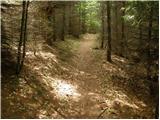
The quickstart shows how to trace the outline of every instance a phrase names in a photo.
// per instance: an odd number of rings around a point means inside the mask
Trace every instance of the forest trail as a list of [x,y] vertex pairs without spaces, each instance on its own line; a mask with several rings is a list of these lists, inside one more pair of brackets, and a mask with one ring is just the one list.
[[[78,48],[76,53],[73,54],[77,55],[77,58],[73,60],[76,62],[74,62],[75,64],[74,66],[81,71],[81,74],[85,74],[82,76],[86,78],[83,78],[83,79],[85,83],[84,85],[87,85],[86,89],[90,87],[91,87],[90,90],[95,90],[95,88],[98,88],[99,83],[96,82],[98,82],[97,78],[96,71],[101,71],[99,67],[95,62],[95,57],[96,57],[98,56],[94,56],[93,52],[96,42],[95,44],[97,37],[97,35],[93,34],[85,34],[87,35],[83,36],[80,42],[79,48]],[[93,77],[91,78],[87,78],[85,77]]]
[[80,46],[77,53],[78,55],[77,67],[82,70],[87,70],[85,69],[90,68],[90,66],[89,62],[91,62],[92,57],[91,50],[92,52],[92,48],[94,45],[96,37],[96,35],[88,34],[85,36],[83,36],[82,40],[80,42]]
[[98,118],[109,119],[151,119],[159,117],[158,109],[159,105],[159,61],[159,14],[159,1],[145,1],[102,1],[100,2],[95,0],[89,1],[83,1],[45,0],[45,2],[25,0],[20,1],[12,0],[2,0],[1,8],[2,12],[1,21],[2,32],[1,37],[1,70],[1,118],[6,119],[62,119],[66,118],[71,119],[94,119]]
[[[79,112],[71,115],[73,115],[74,116],[70,118],[123,118],[128,118],[129,116],[133,116],[130,118],[144,117],[144,118],[149,116],[151,115],[145,116],[146,112],[148,114],[152,107],[151,107],[148,102],[148,106],[143,102],[147,102],[142,100],[141,99],[145,99],[144,97],[149,97],[149,95],[147,96],[142,95],[142,98],[140,99],[135,94],[136,93],[132,93],[134,88],[127,88],[126,92],[125,90],[125,85],[126,86],[133,83],[130,83],[129,78],[130,77],[127,72],[123,69],[126,64],[127,66],[128,62],[126,59],[116,56],[112,55],[114,56],[112,58],[114,62],[112,63],[104,62],[106,58],[105,57],[105,51],[103,50],[95,49],[97,44],[97,35],[95,34],[85,34],[80,41],[79,48],[78,46],[77,51],[73,53],[76,57],[73,58],[73,62],[72,64],[79,72],[78,74],[74,74],[74,81],[79,87],[76,89],[79,91],[80,95],[79,99],[77,103],[70,101],[71,107],[72,105],[71,109],[77,110]],[[124,93],[127,92],[129,93]]]
[[6,79],[11,80],[11,81],[5,84],[2,90],[2,100],[3,106],[2,110],[4,114],[2,117],[13,118],[83,118],[151,118],[154,116],[153,111],[154,105],[152,100],[150,97],[148,88],[144,80],[140,80],[139,76],[134,77],[133,74],[129,74],[133,68],[126,70],[125,67],[129,64],[127,60],[121,57],[112,54],[113,63],[106,62],[105,51],[106,50],[96,49],[97,45],[97,34],[84,34],[80,40],[67,40],[60,43],[59,41],[60,47],[55,46],[51,47],[44,43],[39,42],[37,46],[37,52],[35,57],[33,50],[29,49],[26,53],[26,59],[24,68],[17,84],[11,83],[17,79],[12,76],[6,76]]
[[77,55],[76,59],[73,60],[75,64],[74,66],[78,69],[80,70],[80,74],[76,77],[78,77],[78,81],[80,84],[80,89],[82,97],[79,101],[79,105],[81,105],[77,108],[80,108],[79,115],[76,117],[81,118],[97,118],[100,113],[101,109],[99,105],[100,104],[102,104],[99,102],[104,102],[105,98],[101,95],[99,91],[100,89],[100,77],[99,79],[95,71],[101,71],[97,65],[95,63],[96,60],[95,59],[96,56],[93,55],[93,52],[95,44],[97,37],[97,35],[93,34],[87,34],[83,36],[80,42],[79,48],[77,50],[74,54]]

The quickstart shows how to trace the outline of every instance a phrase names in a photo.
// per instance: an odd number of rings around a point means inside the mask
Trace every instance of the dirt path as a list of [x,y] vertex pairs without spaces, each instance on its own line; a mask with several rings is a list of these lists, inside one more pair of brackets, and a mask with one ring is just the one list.
[[[154,114],[153,113],[154,108],[152,100],[150,97],[148,88],[143,79],[133,76],[133,74],[129,74],[130,70],[126,70],[125,68],[128,64],[127,60],[118,56],[112,55],[113,64],[106,62],[105,52],[104,50],[94,49],[96,43],[97,35],[91,34],[85,34],[81,40],[80,38],[79,44],[76,49],[76,51],[71,52],[67,51],[69,47],[68,46],[64,49],[65,45],[68,44],[67,40],[62,42],[60,49],[55,49],[42,42],[38,44],[37,49],[39,49],[35,56],[32,50],[27,51],[26,56],[25,66],[20,77],[18,82],[15,84],[16,77],[12,76],[6,77],[10,82],[5,83],[2,88],[2,117],[5,118],[97,118],[99,115],[99,118],[153,118]],[[78,41],[72,40],[72,42],[73,44]],[[73,54],[74,57],[69,56]],[[57,44],[61,42],[59,41]]]
[[101,112],[101,108],[98,106],[100,102],[104,102],[105,99],[102,95],[98,94],[100,87],[100,83],[97,74],[95,74],[95,70],[97,70],[97,66],[94,63],[95,56],[92,54],[95,43],[97,36],[98,35],[88,34],[84,36],[80,42],[80,45],[77,52],[74,54],[77,54],[77,59],[74,60],[76,68],[80,70],[80,75],[76,76],[78,77],[78,81],[80,84],[81,95],[83,96],[79,101],[79,102],[81,113],[79,116],[79,118],[97,118],[100,112]]
[[92,57],[92,49],[94,45],[96,37],[96,35],[93,35],[89,34],[85,36],[84,36],[80,42],[80,46],[77,53],[78,57],[77,62],[77,66],[80,70],[85,71],[87,71],[88,68],[90,68],[90,64],[93,58]]
[[[79,115],[74,114],[76,115],[72,118],[96,118],[100,115],[100,119],[101,118],[135,118],[139,117],[141,118],[150,116],[152,115],[147,115],[147,116],[144,114],[151,114],[151,109],[147,109],[152,106],[147,102],[142,100],[145,99],[149,99],[150,95],[146,96],[143,95],[146,90],[142,91],[140,99],[136,96],[130,88],[128,89],[130,83],[127,80],[131,79],[127,72],[123,69],[122,70],[123,65],[127,65],[127,60],[114,56],[112,58],[115,64],[111,63],[104,62],[105,60],[105,55],[104,51],[97,50],[93,49],[95,47],[97,36],[92,34],[86,34],[82,39],[80,42],[80,45],[77,52],[75,53],[77,57],[78,58],[74,59],[76,68],[80,70],[80,74],[77,75],[77,84],[79,85],[79,89],[81,96],[78,102],[78,106],[77,110],[79,111]],[[139,83],[132,83],[135,84],[141,84]],[[104,112],[101,116],[100,114],[103,112]],[[73,103],[74,109],[75,107]],[[124,89],[127,88],[127,90]],[[116,80],[118,81],[113,81]],[[129,83],[124,83],[127,82]],[[137,88],[132,88],[135,89]]]
[[96,56],[93,55],[93,50],[95,49],[93,49],[95,45],[95,41],[97,36],[98,35],[88,34],[84,36],[80,42],[80,45],[76,53],[74,53],[78,56],[77,57],[74,61],[75,61],[75,64],[76,68],[80,70],[82,75],[81,76],[85,83],[84,85],[88,87],[85,87],[91,90],[97,90],[94,88],[98,88],[99,83],[98,83],[99,81],[97,80],[97,76],[96,72],[98,68],[100,70],[96,64],[95,65],[95,61],[94,61]]

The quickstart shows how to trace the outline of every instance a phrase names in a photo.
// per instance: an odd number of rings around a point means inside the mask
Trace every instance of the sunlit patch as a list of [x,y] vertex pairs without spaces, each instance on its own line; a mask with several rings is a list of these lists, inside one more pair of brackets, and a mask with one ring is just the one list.
[[135,100],[135,103],[138,105],[142,107],[146,107],[147,106],[144,102],[139,100]]
[[90,92],[87,94],[91,101],[94,102],[100,102],[100,103],[105,101],[106,99],[106,98],[99,94],[91,92]]
[[79,100],[79,99],[81,95],[77,90],[77,86],[71,84],[61,80],[57,79],[56,79],[52,82],[52,86],[54,89],[53,93],[54,91],[58,97],[61,98],[71,98],[76,101]]
[[[139,99],[133,98],[132,99],[121,91],[116,91],[115,89],[113,94],[113,91],[109,90],[108,92],[107,90],[107,94],[108,98],[111,98],[109,99],[106,99],[105,103],[106,103],[108,107],[121,110],[123,110],[121,109],[130,111],[134,110],[137,111],[141,111],[141,108],[146,106],[144,102],[143,104],[143,102],[138,100]],[[109,96],[108,94],[109,92]]]
[[112,58],[113,59],[120,62],[125,63],[126,62],[124,58],[117,56],[113,55]]
[[43,110],[40,110],[39,113],[38,117],[39,119],[43,119],[47,117],[47,111]]
[[131,108],[138,109],[139,108],[136,104],[132,103],[130,103],[127,101],[121,100],[117,98],[114,100],[114,104],[122,106],[127,106]]
[[49,58],[55,58],[55,55],[49,52],[43,52],[45,51],[41,52],[43,51],[38,52],[40,53],[42,57],[46,59]]
[[30,58],[35,57],[34,52],[30,51],[27,51],[26,54],[26,56]]
[[67,71],[69,71],[69,69],[65,67],[61,66],[62,70]]
[[103,64],[104,69],[110,72],[117,72],[118,69],[120,69],[115,66],[108,64]]
[[[44,59],[51,59],[56,62],[57,62],[56,54],[55,56],[53,53],[41,51],[38,51],[36,54],[36,56],[39,56],[43,58]],[[31,58],[35,57],[34,52],[30,51],[28,51],[27,53],[26,51],[26,56],[30,58]]]
[[17,46],[12,46],[12,48],[13,50],[17,50]]

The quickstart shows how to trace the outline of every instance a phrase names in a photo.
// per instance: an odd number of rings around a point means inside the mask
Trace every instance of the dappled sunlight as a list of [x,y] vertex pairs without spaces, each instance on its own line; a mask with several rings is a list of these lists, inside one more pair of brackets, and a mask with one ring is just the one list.
[[[25,54],[29,57],[30,66],[29,64],[28,67],[35,71],[39,77],[38,79],[42,85],[46,88],[51,99],[57,101],[57,103],[51,102],[45,106],[47,108],[39,109],[37,112],[36,116],[41,119],[45,118],[61,118],[61,116],[59,117],[59,113],[53,111],[49,112],[50,104],[57,104],[59,110],[68,115],[70,113],[74,116],[87,116],[85,115],[92,116],[96,116],[104,110],[107,109],[107,110],[103,115],[107,115],[106,119],[109,116],[113,117],[113,113],[118,119],[118,116],[133,116],[139,114],[145,114],[144,110],[148,108],[148,105],[134,96],[126,94],[123,90],[121,92],[122,86],[119,91],[115,86],[116,84],[121,85],[126,85],[126,81],[130,80],[128,75],[124,69],[123,70],[123,66],[128,61],[124,59],[113,54],[113,64],[105,61],[103,63],[103,56],[101,57],[96,56],[96,60],[101,60],[97,65],[90,49],[95,41],[90,40],[91,35],[86,35],[85,40],[81,44],[81,48],[77,51],[75,51],[78,57],[73,58],[74,63],[71,65],[65,60],[61,61],[58,55],[54,49],[47,46],[45,46],[44,50],[37,51],[35,57],[34,52],[29,51]],[[103,79],[106,84],[103,89],[99,84]],[[22,94],[23,97],[26,98],[28,94]],[[34,104],[26,104],[32,107],[34,107]],[[111,86],[113,81],[113,86],[115,87]],[[29,92],[33,92],[30,89]],[[37,93],[42,94],[43,93]]]
[[42,109],[38,111],[37,115],[38,119],[49,119],[47,118],[51,119],[55,119],[54,118],[58,119],[62,119],[62,118],[56,111],[52,111],[52,112],[45,109]]
[[38,119],[54,119],[54,118],[58,119],[62,119],[62,115],[61,117],[56,111],[49,111],[45,109],[40,109],[37,114],[36,117],[37,115]]
[[105,71],[111,73],[109,74],[124,76],[122,77],[127,77],[127,75],[125,71],[119,67],[111,63],[108,63],[108,62],[104,64],[103,64],[102,68],[103,66],[104,70],[107,70]]
[[45,59],[47,59],[52,58],[56,63],[57,61],[56,56],[50,52],[48,52],[40,51],[39,54]]
[[69,71],[69,69],[65,67],[61,66],[60,66],[63,71]]
[[132,103],[128,102],[130,101],[123,100],[119,98],[116,98],[113,103],[116,107],[127,107],[135,109],[139,109],[139,108],[136,104]]
[[[44,67],[42,66],[34,66],[33,70],[34,69],[35,70],[39,70]],[[46,66],[45,68],[47,68]]]
[[83,39],[88,40],[94,40],[97,36],[97,34],[85,34],[83,37]]
[[119,91],[113,90],[114,91],[109,90],[108,89],[107,94],[111,94],[111,95],[108,96],[108,95],[107,96],[111,99],[106,99],[105,102],[109,108],[112,108],[116,110],[119,109],[120,111],[122,110],[123,112],[123,109],[126,113],[126,111],[129,112],[142,112],[147,106],[144,102],[135,97],[131,98],[127,95],[122,92],[123,91]]
[[125,58],[119,56],[113,55],[112,54],[112,59],[119,62],[124,63],[126,63],[127,62]]
[[105,97],[104,97],[101,95],[97,93],[89,92],[87,95],[89,96],[91,101],[96,101],[101,102],[105,101]]
[[26,51],[26,56],[29,58],[33,58],[37,56],[39,56],[43,58],[44,60],[51,59],[55,62],[57,63],[58,62],[56,56],[57,55],[52,54],[54,53],[42,51],[36,52],[36,56],[35,56],[33,51],[28,51],[27,53]]
[[[105,69],[106,70],[110,72],[117,72],[117,70],[121,70],[121,69],[117,67],[112,65],[112,64],[109,63],[109,64],[103,64],[103,66]],[[108,65],[110,64],[110,66]],[[108,68],[108,66],[109,66],[109,67]]]
[[55,89],[51,92],[56,92],[56,94],[59,98],[64,99],[70,98],[74,100],[74,101],[78,101],[80,99],[81,95],[77,90],[77,86],[75,85],[73,85],[64,81],[65,80],[55,79],[53,80],[51,84],[53,89]]
[[47,111],[45,110],[40,110],[38,116],[39,119],[43,119],[47,117]]
[[31,58],[35,57],[34,52],[32,51],[27,51],[26,53],[26,57]]

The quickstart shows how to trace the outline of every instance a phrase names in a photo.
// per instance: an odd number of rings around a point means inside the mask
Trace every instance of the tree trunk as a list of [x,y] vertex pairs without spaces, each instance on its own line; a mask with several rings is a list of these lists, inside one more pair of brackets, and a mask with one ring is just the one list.
[[[121,51],[120,55],[123,56],[124,56],[125,48],[125,35],[124,31],[125,33],[124,28],[124,20],[123,16],[125,15],[125,10],[123,8],[122,15],[122,21],[121,34]],[[122,7],[125,8],[125,2],[123,0],[122,5]]]
[[[20,39],[18,47],[17,63],[16,72],[17,76],[19,74],[22,68],[25,57],[26,42],[27,38],[27,30],[26,32],[27,28],[27,21],[28,11],[29,1],[25,2],[27,1],[23,1],[22,10],[23,8],[22,13],[21,28]],[[21,54],[22,47],[23,49],[22,53]]]
[[[86,10],[84,8],[82,11],[82,33],[85,34],[86,32]],[[84,2],[83,4],[85,4]]]
[[26,53],[26,48],[27,34],[27,25],[28,15],[28,11],[29,1],[27,1],[26,5],[25,16],[25,20],[24,33],[23,47],[23,55],[21,63],[21,67],[20,70],[21,70],[23,65]]
[[24,34],[23,36],[24,32],[23,33],[24,29],[24,26],[25,22],[24,24],[25,14],[25,9],[26,3],[27,2],[23,1],[22,9],[22,13],[21,26],[21,30],[19,43],[18,48],[17,60],[16,73],[18,75],[20,71],[21,55],[21,53],[22,45],[23,38]]
[[142,46],[143,42],[141,41],[143,40],[142,33],[143,35],[142,30],[142,23],[140,21],[139,26],[139,46],[138,47],[140,52],[142,50]]
[[34,54],[36,57],[37,49],[37,42],[36,37],[37,36],[33,35],[34,41]]
[[73,5],[71,1],[70,3],[69,10],[69,20],[68,33],[70,36],[72,33],[72,9]]
[[62,13],[63,11],[62,16],[62,20],[63,18],[62,23],[63,24],[62,29],[61,40],[64,41],[65,33],[65,5],[64,4],[63,9]]
[[104,46],[104,33],[105,35],[104,31],[105,33],[104,28],[104,16],[105,18],[104,9],[104,4],[105,3],[101,2],[101,18],[102,16],[101,20],[102,19],[101,23],[102,21],[101,26],[102,30],[101,39],[101,48],[105,47]]
[[[156,106],[155,115],[155,119],[159,119],[159,97],[158,95],[156,102]],[[159,90],[159,89],[158,88],[158,90]]]
[[141,42],[142,38],[142,26],[140,22],[139,24],[139,39]]
[[153,15],[152,17],[153,9],[152,7],[151,7],[149,19],[148,26],[148,37],[147,50],[148,50],[147,53],[148,53],[147,58],[148,59],[147,62],[147,76],[148,80],[151,80],[151,57],[150,59],[151,55],[150,52],[150,48],[152,33],[152,19]]
[[[117,9],[118,5],[116,1],[114,2],[115,6],[114,12],[115,10],[114,14],[115,12],[115,33],[116,41],[120,41],[117,39],[119,39],[118,32],[118,13]],[[116,53],[119,54],[118,49],[118,44],[116,47]]]
[[152,73],[151,69],[152,63],[152,57],[150,52],[151,50],[152,35],[152,31],[153,17],[153,8],[152,4],[149,5],[151,5],[149,18],[148,27],[148,38],[147,51],[148,49],[147,54],[148,52],[147,59],[147,78],[150,82],[150,94],[156,97],[155,102],[156,103],[155,110],[155,118],[158,119],[159,117],[159,83],[157,80],[157,84],[156,82],[155,84],[152,78],[151,71]]
[[111,2],[107,1],[107,17],[108,31],[108,36],[107,49],[107,61],[111,62],[111,14],[110,7],[110,3]]
[[56,31],[55,18],[55,9],[54,7],[52,12],[53,16],[53,41],[56,41]]
[[79,2],[79,6],[80,5],[78,10],[79,12],[78,17],[79,15],[79,34],[83,33],[81,31],[82,27],[81,29],[81,2]]

